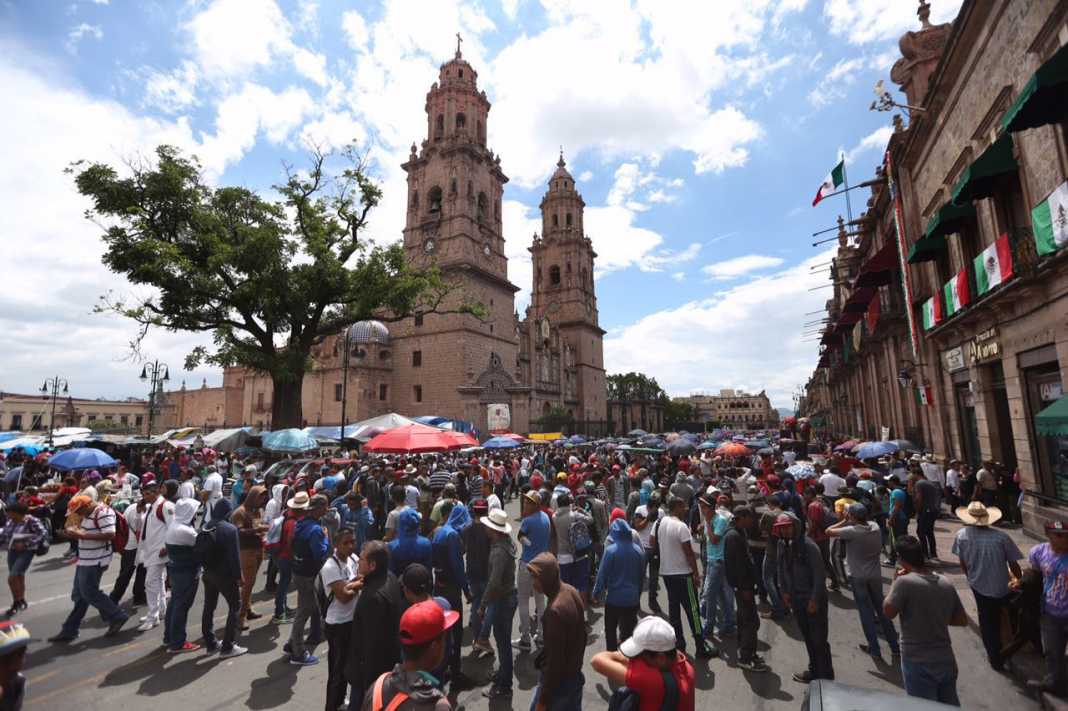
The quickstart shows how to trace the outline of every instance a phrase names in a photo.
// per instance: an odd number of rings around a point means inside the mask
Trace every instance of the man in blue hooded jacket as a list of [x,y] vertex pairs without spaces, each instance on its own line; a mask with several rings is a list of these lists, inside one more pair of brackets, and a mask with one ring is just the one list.
[[472,521],[466,507],[458,503],[453,506],[446,522],[438,528],[433,537],[432,546],[434,585],[435,594],[447,600],[452,610],[457,611],[460,617],[449,633],[446,662],[449,668],[449,679],[452,689],[470,688],[470,681],[461,671],[461,651],[463,631],[463,607],[461,595],[470,603],[471,593],[465,569],[461,533]]
[[623,518],[618,518],[610,526],[610,544],[605,548],[593,590],[593,598],[600,601],[606,590],[604,619],[606,647],[608,651],[617,651],[619,639],[629,639],[637,623],[639,603],[645,569],[645,553],[641,544],[635,541],[630,527]]
[[325,530],[319,519],[326,513],[329,503],[325,496],[319,495],[310,498],[306,492],[299,492],[287,502],[288,509],[302,514],[296,525],[291,545],[292,551],[292,583],[298,594],[298,605],[289,641],[283,648],[289,655],[291,664],[302,666],[316,664],[319,660],[305,648],[304,627],[310,621],[309,639],[319,642],[323,640],[322,617],[315,590],[315,579],[328,555],[329,547]]
[[389,568],[397,577],[401,576],[408,565],[412,563],[420,563],[430,570],[434,567],[432,545],[429,539],[419,534],[421,517],[418,511],[413,508],[406,508],[399,513],[396,536],[389,543]]

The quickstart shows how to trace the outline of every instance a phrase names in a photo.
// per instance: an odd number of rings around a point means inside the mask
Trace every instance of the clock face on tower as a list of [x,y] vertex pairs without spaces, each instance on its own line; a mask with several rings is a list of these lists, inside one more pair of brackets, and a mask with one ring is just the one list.
[[436,247],[436,241],[432,238],[427,238],[424,242],[423,249],[426,254],[431,254],[435,251]]
[[490,256],[492,252],[491,246],[490,246],[489,242],[486,242],[483,247],[483,252],[486,257]]

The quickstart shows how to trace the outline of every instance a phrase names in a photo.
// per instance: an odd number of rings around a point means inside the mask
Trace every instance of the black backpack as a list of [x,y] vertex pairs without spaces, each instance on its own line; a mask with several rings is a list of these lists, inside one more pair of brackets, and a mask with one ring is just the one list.
[[609,700],[608,711],[639,711],[641,699],[639,694],[634,690],[625,686],[621,686],[616,689]]
[[213,526],[201,529],[198,533],[194,546],[195,553],[206,569],[211,570],[217,570],[221,568],[223,563],[223,551],[218,543],[216,535],[217,529]]
[[[330,590],[326,589],[322,579],[322,568],[315,578],[314,587],[315,595],[321,617],[325,620],[328,608],[334,599],[334,593]],[[331,555],[331,559],[337,564],[340,570],[345,571],[336,555]]]

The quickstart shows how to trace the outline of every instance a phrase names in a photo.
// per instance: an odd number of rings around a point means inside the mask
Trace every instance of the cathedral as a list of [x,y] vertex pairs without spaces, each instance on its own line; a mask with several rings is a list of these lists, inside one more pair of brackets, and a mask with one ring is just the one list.
[[[407,174],[407,214],[402,238],[407,259],[418,268],[436,266],[446,281],[456,286],[436,309],[390,324],[351,348],[346,369],[341,337],[326,340],[313,352],[314,364],[303,384],[303,416],[308,425],[340,425],[342,399],[346,401],[345,421],[353,422],[393,411],[410,417],[432,415],[469,422],[483,434],[498,430],[529,432],[532,422],[552,412],[566,412],[577,420],[606,421],[606,382],[594,282],[595,251],[584,231],[584,202],[561,154],[541,202],[542,228],[530,247],[534,271],[530,303],[522,319],[515,309],[515,294],[520,289],[509,280],[501,208],[506,177],[499,157],[485,145],[491,104],[477,83],[477,74],[458,49],[453,59],[444,64],[425,98],[426,136],[418,145],[414,143],[403,167]],[[240,368],[227,368],[222,388],[182,389],[166,393],[162,419],[167,426],[253,426],[269,429],[272,391],[270,377]],[[484,314],[459,313],[462,304],[481,303]]]

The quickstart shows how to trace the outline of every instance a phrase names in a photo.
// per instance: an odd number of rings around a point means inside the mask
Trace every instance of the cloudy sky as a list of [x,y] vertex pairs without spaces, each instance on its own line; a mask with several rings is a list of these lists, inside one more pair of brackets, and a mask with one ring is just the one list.
[[[913,0],[483,0],[366,0],[153,0],[0,0],[0,87],[7,107],[1,119],[0,224],[4,251],[0,391],[33,392],[47,376],[64,375],[78,397],[140,395],[139,366],[126,360],[132,324],[90,312],[103,292],[130,293],[128,284],[101,267],[99,228],[84,219],[86,204],[62,169],[76,158],[118,162],[168,142],[198,154],[211,181],[265,190],[279,179],[283,160],[299,164],[308,140],[334,147],[355,140],[371,152],[386,197],[371,227],[378,241],[398,240],[403,225],[404,175],[398,166],[425,130],[424,96],[462,32],[464,51],[493,103],[487,133],[507,175],[504,227],[512,280],[521,287],[519,313],[527,303],[531,275],[527,247],[538,224],[537,207],[561,144],[587,204],[586,227],[598,253],[597,288],[608,372],[639,370],[656,377],[672,395],[730,387],[767,389],[776,405],[785,406],[816,363],[816,344],[802,342],[802,326],[828,297],[826,275],[810,269],[829,257],[824,248],[812,249],[810,233],[831,226],[846,204],[838,197],[811,209],[812,195],[842,150],[854,183],[871,177],[889,133],[889,114],[868,111],[874,81],[888,78],[900,34],[918,26]],[[222,381],[219,372],[181,372],[182,356],[199,340],[184,333],[151,335],[144,351],[168,363],[191,386]],[[961,0],[933,0],[933,21],[950,21]]]

